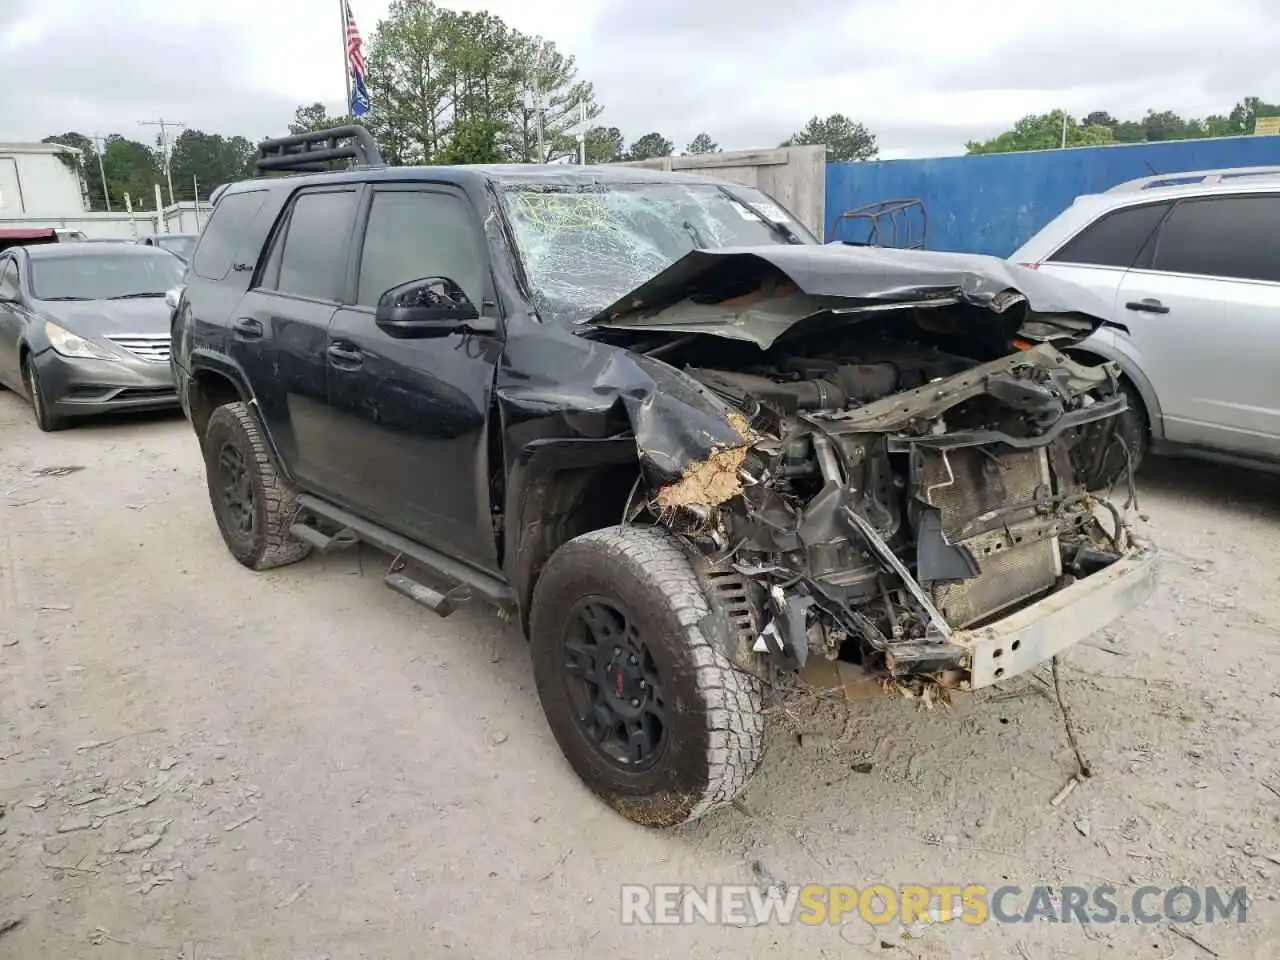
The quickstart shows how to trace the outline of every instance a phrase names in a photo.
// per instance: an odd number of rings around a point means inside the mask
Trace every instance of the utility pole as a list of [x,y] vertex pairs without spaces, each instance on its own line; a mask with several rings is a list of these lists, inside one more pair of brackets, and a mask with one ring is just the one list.
[[181,129],[186,126],[182,122],[161,119],[154,121],[138,121],[139,125],[146,126],[159,126],[162,156],[171,205],[175,202],[170,163],[170,155],[168,133],[170,127]]
[[[106,147],[106,139],[100,136],[95,133],[93,137],[94,146],[97,157],[102,186],[107,212],[112,212],[111,203],[103,159],[103,154]],[[101,147],[98,146],[101,141]]]
[[542,53],[540,48],[533,63],[528,87],[525,92],[525,107],[534,113],[538,153],[536,163],[541,164],[546,163],[546,158],[542,93],[540,88],[539,71]]
[[586,166],[586,137],[588,117],[587,104],[584,98],[580,104],[580,129],[577,136],[579,147],[579,166]]

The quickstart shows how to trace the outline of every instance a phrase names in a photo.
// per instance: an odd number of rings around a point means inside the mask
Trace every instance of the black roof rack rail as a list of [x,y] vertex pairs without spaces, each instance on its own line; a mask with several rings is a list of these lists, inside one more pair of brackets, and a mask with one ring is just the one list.
[[330,170],[329,161],[354,158],[360,166],[382,166],[384,162],[373,136],[366,127],[355,124],[283,137],[265,139],[258,144],[258,155],[254,163],[253,176],[258,177],[275,172],[324,172]]

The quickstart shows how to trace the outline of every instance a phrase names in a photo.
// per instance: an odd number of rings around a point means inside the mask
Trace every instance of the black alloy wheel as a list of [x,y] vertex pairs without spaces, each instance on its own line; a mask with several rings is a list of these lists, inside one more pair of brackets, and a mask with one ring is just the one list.
[[244,537],[252,537],[256,523],[255,512],[255,499],[252,481],[242,451],[233,442],[225,442],[218,453],[219,481],[222,492],[221,505],[224,520],[228,527]]
[[606,760],[628,769],[638,771],[653,766],[666,746],[668,723],[659,670],[634,621],[617,602],[599,596],[586,598],[575,605],[564,647],[564,670],[570,701],[574,706],[580,732]]

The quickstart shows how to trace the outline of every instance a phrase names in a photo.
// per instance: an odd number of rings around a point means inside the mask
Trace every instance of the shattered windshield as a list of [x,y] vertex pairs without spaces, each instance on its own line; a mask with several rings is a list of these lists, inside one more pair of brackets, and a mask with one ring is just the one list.
[[816,242],[805,229],[760,190],[737,185],[721,188],[712,184],[667,182],[552,184],[530,182],[504,184],[505,204],[540,315],[545,319],[582,323],[693,250],[784,243],[785,239],[746,206],[787,227],[805,242]]

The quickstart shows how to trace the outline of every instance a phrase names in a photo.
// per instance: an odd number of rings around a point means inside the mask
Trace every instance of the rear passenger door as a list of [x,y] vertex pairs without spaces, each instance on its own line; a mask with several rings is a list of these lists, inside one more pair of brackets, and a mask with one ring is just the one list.
[[1129,325],[1141,347],[1144,369],[1159,397],[1167,440],[1280,460],[1280,379],[1274,374],[1280,353],[1280,194],[1210,196],[1179,201],[1162,224],[1147,257],[1127,273],[1121,286],[1116,320]]
[[291,199],[270,237],[265,257],[229,328],[227,351],[246,372],[261,417],[290,472],[303,487],[327,493],[333,480],[329,464],[346,453],[333,447],[331,434],[324,428],[327,417],[326,347],[329,323],[347,286],[351,236],[361,189],[357,184],[299,190]]

